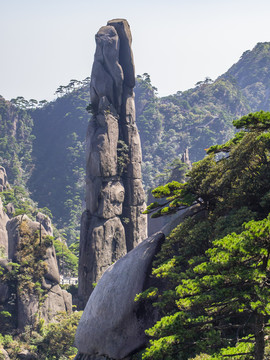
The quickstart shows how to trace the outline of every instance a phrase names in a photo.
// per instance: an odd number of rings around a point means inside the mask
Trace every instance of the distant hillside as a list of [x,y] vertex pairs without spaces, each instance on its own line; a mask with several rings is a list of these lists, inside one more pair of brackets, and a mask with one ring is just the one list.
[[7,174],[10,182],[17,185],[21,184],[25,185],[29,179],[33,169],[32,146],[34,137],[32,133],[33,124],[33,120],[26,110],[20,108],[15,106],[10,102],[5,100],[1,95],[0,98],[0,164],[6,168]]
[[[190,160],[193,162],[203,158],[205,154],[204,149],[216,143],[223,143],[233,135],[232,120],[252,111],[270,109],[270,43],[258,43],[253,50],[245,52],[239,61],[226,72],[214,81],[208,78],[198,82],[194,88],[165,97],[159,98],[148,74],[138,76],[135,91],[137,124],[141,135],[143,158],[143,179],[146,190],[165,181],[170,177],[176,163],[175,159],[180,159],[186,148],[189,149]],[[38,202],[40,207],[48,207],[54,215],[54,222],[66,231],[69,242],[74,242],[79,233],[79,220],[83,204],[84,192],[84,177],[85,159],[84,142],[87,126],[90,116],[85,109],[89,103],[89,87],[85,82],[78,86],[73,79],[67,87],[61,86],[57,89],[58,99],[50,103],[43,102],[37,106],[34,101],[23,110],[23,101],[15,101],[16,107],[0,98],[1,129],[0,138],[0,153],[1,159],[12,181],[25,181],[32,193],[33,199]],[[7,142],[8,135],[13,133],[11,142]]]
[[68,238],[75,241],[79,233],[80,218],[82,211],[84,195],[85,161],[85,155],[84,142],[88,123],[90,116],[85,109],[89,103],[89,95],[84,86],[63,96],[39,109],[30,112],[34,121],[33,132],[35,139],[33,145],[33,158],[35,163],[35,167],[32,176],[28,183],[33,199],[44,207],[48,207],[52,211],[55,221],[59,228],[64,228]]

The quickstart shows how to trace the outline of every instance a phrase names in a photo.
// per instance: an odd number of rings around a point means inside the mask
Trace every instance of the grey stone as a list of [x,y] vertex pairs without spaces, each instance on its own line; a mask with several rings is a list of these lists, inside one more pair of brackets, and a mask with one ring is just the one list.
[[[78,295],[82,302],[82,308],[92,290],[92,284],[96,282],[110,264],[118,259],[147,237],[147,217],[141,213],[145,208],[145,196],[142,184],[141,173],[141,165],[142,159],[140,138],[135,122],[135,113],[134,94],[135,76],[133,56],[131,48],[131,33],[127,21],[123,19],[116,19],[108,22],[107,26],[101,27],[96,36],[96,49],[91,78],[90,93],[93,115],[87,130],[86,145],[86,212],[82,214],[81,227],[79,271],[79,286]],[[124,159],[118,147],[120,141],[126,144],[127,150],[126,164],[121,164]]]
[[15,213],[15,209],[13,203],[8,203],[6,206],[6,212],[9,218],[13,217],[14,213]]
[[95,116],[90,122],[88,128],[86,141],[87,147],[86,146],[87,154],[87,174],[91,174],[91,176],[97,176],[108,177],[117,175],[117,146],[119,130],[118,127],[118,121],[110,114],[103,115],[99,115],[99,122],[100,124],[102,116],[105,126],[100,126],[97,122]]
[[97,282],[105,270],[115,261],[126,254],[127,250],[126,248],[125,237],[124,228],[121,221],[117,216],[110,219],[100,219],[96,217],[91,217],[87,211],[83,214],[81,226],[80,249],[80,268],[79,278],[84,280],[79,282],[79,294],[81,294],[81,299],[83,307],[84,307],[93,289],[93,283]]
[[125,191],[124,187],[123,186],[120,182],[121,181],[109,181],[101,190],[100,194],[100,198],[99,205],[97,213],[99,217],[106,219],[108,219],[122,214],[122,205],[124,201]]
[[[44,319],[46,323],[53,321],[54,317],[61,311],[71,311],[71,305],[72,303],[71,294],[68,294],[60,288],[59,284],[56,284],[47,291],[45,301],[40,305],[39,301],[38,296],[32,293],[24,292],[19,294],[18,299],[18,329],[23,330],[26,325],[33,325],[36,323],[38,316]],[[65,293],[63,297],[63,292]]]
[[0,192],[5,190],[10,187],[9,186],[7,180],[7,176],[6,171],[4,167],[0,166]]
[[115,359],[122,359],[141,347],[146,344],[147,340],[144,330],[152,324],[155,320],[151,312],[142,314],[139,310],[139,304],[134,302],[135,295],[144,290],[144,285],[149,275],[153,258],[159,249],[164,239],[163,233],[157,233],[141,243],[135,248],[107,269],[96,286],[89,299],[77,329],[75,343],[80,354],[85,354],[99,356],[105,356]]
[[45,279],[46,279],[53,283],[59,284],[60,282],[60,278],[58,266],[56,256],[55,250],[54,246],[51,246],[47,248],[46,253],[44,259],[47,265],[47,273],[44,275]]
[[10,358],[7,352],[2,348],[0,348],[0,354],[2,357],[3,358],[0,357],[1,359],[6,360],[10,360]]
[[[40,304],[37,294],[29,289],[25,289],[25,291],[17,294],[18,300],[18,327],[20,331],[27,325],[33,325],[35,322],[38,314],[45,319],[46,322],[51,321],[59,311],[71,311],[72,307],[72,303],[71,294],[68,293],[60,288],[59,284],[60,280],[59,271],[54,246],[52,245],[45,250],[44,258],[47,268],[47,272],[41,280],[43,290],[45,290],[45,301]],[[49,235],[41,224],[30,219],[26,215],[15,217],[7,223],[8,237],[9,244],[8,253],[11,260],[20,263],[21,259],[17,250],[21,240],[21,224],[32,236],[37,231],[41,231],[41,236],[43,237]]]
[[53,231],[52,224],[50,218],[46,215],[40,212],[38,212],[36,216],[36,221],[42,224],[42,225],[49,236],[53,236]]
[[9,219],[3,208],[2,202],[0,197],[0,258],[6,258],[8,255],[8,236],[6,228],[6,225],[9,220]]
[[126,238],[127,250],[130,251],[135,247],[142,241],[147,238],[147,217],[142,213],[146,208],[146,204],[136,206],[130,206],[124,209],[123,214],[128,221],[128,222],[124,224],[125,228]]
[[103,96],[107,97],[110,103],[114,105],[115,109],[119,111],[121,104],[123,76],[123,71],[118,61],[119,59],[119,37],[114,27],[110,26],[103,26],[96,35],[96,51],[92,70],[90,88],[91,101],[94,108],[98,109],[99,101]]
[[124,83],[130,88],[134,88],[135,84],[135,76],[134,65],[133,54],[131,49],[132,37],[129,24],[126,20],[122,19],[114,19],[107,22],[107,25],[113,26],[115,28],[120,39],[121,46],[120,61],[123,70],[124,76]]

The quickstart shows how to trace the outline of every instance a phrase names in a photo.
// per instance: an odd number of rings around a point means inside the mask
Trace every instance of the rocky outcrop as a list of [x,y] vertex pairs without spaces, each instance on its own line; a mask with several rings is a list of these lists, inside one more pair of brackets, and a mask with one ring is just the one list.
[[3,206],[1,198],[0,199],[0,258],[7,258],[8,252],[8,237],[6,229],[6,225],[9,220],[9,219],[3,208]]
[[99,359],[103,356],[115,359],[123,359],[135,350],[146,344],[147,340],[144,330],[152,326],[157,319],[157,315],[155,311],[152,307],[146,310],[142,308],[142,304],[134,302],[135,296],[149,286],[149,276],[151,272],[152,262],[155,255],[159,250],[165,236],[161,232],[154,235],[141,243],[134,249],[107,269],[99,281],[91,295],[78,326],[75,342],[79,352],[78,359],[82,358],[83,354],[89,355],[88,359]]
[[10,360],[10,358],[7,352],[2,348],[0,348],[0,359],[6,360]]
[[40,223],[44,228],[48,236],[53,236],[53,231],[52,224],[50,218],[46,215],[40,212],[38,212],[36,216],[36,221]]
[[[55,251],[54,246],[49,243],[46,247],[44,254],[42,257],[46,267],[46,271],[43,277],[40,279],[42,295],[43,299],[41,299],[38,293],[34,291],[34,287],[28,288],[18,292],[17,296],[18,310],[18,329],[21,330],[27,325],[31,325],[35,322],[37,314],[48,322],[52,320],[59,311],[66,311],[71,312],[72,308],[72,298],[70,294],[60,288],[59,284],[60,278]],[[20,255],[21,243],[25,237],[31,237],[38,233],[40,238],[36,240],[43,242],[45,238],[48,234],[41,223],[32,220],[25,215],[23,216],[18,216],[12,219],[7,223],[8,239],[8,255],[9,259],[20,264],[25,259]]]
[[7,181],[7,176],[6,171],[4,167],[0,166],[0,192],[1,192],[9,188],[9,185]]
[[90,88],[91,104],[93,115],[88,127],[86,142],[87,146],[86,177],[86,209],[82,216],[81,225],[79,273],[79,295],[83,308],[92,290],[92,284],[98,281],[105,270],[115,261],[132,249],[147,237],[147,231],[146,216],[141,213],[145,208],[145,197],[142,185],[141,174],[141,150],[140,139],[135,122],[134,92],[135,78],[133,57],[131,47],[131,35],[129,26],[126,20],[116,19],[108,22],[106,26],[102,27],[96,35],[96,51],[92,71]]
[[[9,219],[9,218],[4,209],[3,204],[1,198],[0,199],[0,259],[3,258],[7,258],[8,252],[8,238],[6,229],[6,225]],[[6,171],[4,167],[0,166],[0,192],[1,192],[9,188],[9,183],[8,185]]]

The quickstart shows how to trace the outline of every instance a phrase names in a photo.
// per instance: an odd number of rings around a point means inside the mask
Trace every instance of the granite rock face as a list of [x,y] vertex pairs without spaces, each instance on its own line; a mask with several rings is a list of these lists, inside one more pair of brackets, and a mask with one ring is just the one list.
[[139,134],[135,122],[135,112],[134,95],[135,77],[133,57],[131,46],[131,33],[127,21],[123,19],[116,19],[110,21],[96,33],[96,50],[91,77],[90,91],[92,111],[93,115],[88,127],[86,142],[86,209],[82,216],[81,223],[79,274],[79,296],[83,309],[93,289],[92,284],[97,282],[105,270],[115,261],[131,250],[147,237],[147,217],[141,213],[145,210],[145,197],[142,185],[141,172],[141,147]]
[[42,225],[46,231],[47,235],[52,236],[53,236],[53,230],[50,218],[46,215],[40,212],[38,212],[36,216],[36,221],[42,224]]
[[1,192],[7,189],[8,187],[9,189],[9,185],[7,181],[7,176],[6,171],[4,167],[0,166],[0,192]]
[[155,255],[159,250],[164,238],[164,234],[159,232],[141,243],[135,248],[108,268],[103,275],[89,298],[88,302],[78,326],[76,336],[75,342],[79,352],[78,359],[83,359],[83,353],[90,356],[85,359],[98,359],[103,358],[122,359],[145,344],[147,340],[144,330],[153,325],[157,315],[152,307],[147,310],[141,308],[141,304],[134,301],[135,296],[149,286],[147,281],[151,272],[152,262]]
[[[60,279],[57,261],[54,246],[50,244],[47,249],[43,259],[45,262],[47,270],[41,281],[41,287],[46,295],[45,300],[41,305],[38,297],[33,291],[25,289],[25,291],[17,294],[18,300],[18,329],[21,330],[27,325],[32,325],[35,320],[35,316],[38,311],[40,315],[47,322],[51,321],[56,314],[60,311],[66,311],[71,312],[72,308],[72,295],[61,289],[59,285]],[[37,232],[40,232],[42,237],[49,235],[41,223],[32,220],[25,215],[15,217],[8,222],[6,227],[8,235],[8,257],[11,261],[21,263],[20,255],[18,248],[24,236],[24,234],[21,229],[21,224],[31,236]]]
[[6,227],[6,225],[9,220],[9,219],[3,208],[3,206],[1,198],[0,199],[0,258],[7,258],[8,252],[8,237]]
[[[9,220],[9,218],[4,209],[3,206],[1,198],[0,199],[0,259],[3,258],[7,258],[8,252],[8,238],[6,229],[6,225]],[[4,167],[0,166],[0,192],[1,192],[9,188],[9,183],[8,185],[6,171]]]

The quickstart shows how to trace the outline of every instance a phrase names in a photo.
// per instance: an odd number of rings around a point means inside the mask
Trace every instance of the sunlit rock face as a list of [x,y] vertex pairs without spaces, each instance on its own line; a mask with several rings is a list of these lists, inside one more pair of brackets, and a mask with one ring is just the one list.
[[134,301],[135,296],[141,292],[151,284],[151,275],[152,262],[155,255],[160,249],[160,247],[165,238],[163,233],[159,232],[142,242],[135,248],[107,269],[101,278],[91,295],[88,301],[77,329],[75,343],[78,349],[79,353],[75,359],[80,360],[125,359],[135,351],[139,349],[147,343],[147,338],[145,334],[145,330],[153,325],[158,318],[158,311],[146,302],[142,303]]
[[87,130],[86,147],[86,209],[82,216],[81,223],[79,273],[79,297],[83,309],[93,289],[92,284],[97,282],[106,269],[114,262],[131,250],[147,237],[147,217],[141,213],[145,210],[145,194],[142,186],[141,171],[141,164],[142,160],[140,139],[135,120],[134,88],[135,84],[135,76],[133,56],[131,48],[132,39],[129,24],[125,19],[116,19],[110,21],[96,33],[96,50],[92,69],[90,89],[92,117]]
[[[47,270],[40,280],[41,284],[41,288],[44,294],[44,301],[41,302],[39,297],[33,289],[24,289],[24,291],[18,291],[17,296],[18,328],[19,330],[23,330],[26,325],[33,325],[38,314],[47,322],[52,321],[59,311],[72,311],[72,300],[71,295],[66,291],[61,289],[59,272],[54,245],[47,245],[43,258]],[[49,234],[40,222],[33,221],[27,215],[19,215],[8,221],[6,226],[8,237],[8,258],[12,261],[20,264],[25,260],[21,257],[20,250],[21,244],[26,236],[34,237],[36,233],[40,233],[42,240]],[[46,216],[40,213],[40,219]]]

